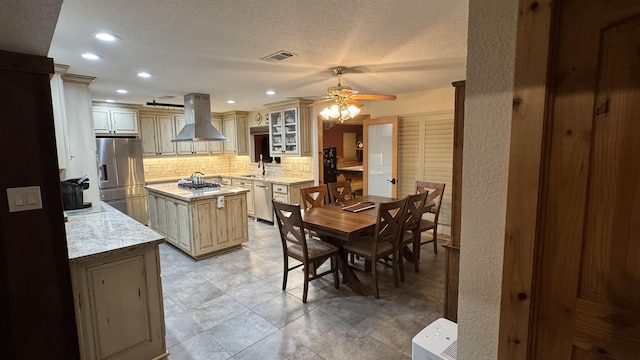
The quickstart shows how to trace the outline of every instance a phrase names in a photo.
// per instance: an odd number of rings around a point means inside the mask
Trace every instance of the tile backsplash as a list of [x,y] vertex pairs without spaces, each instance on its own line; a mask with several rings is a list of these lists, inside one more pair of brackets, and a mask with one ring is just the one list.
[[[221,155],[210,156],[187,156],[160,158],[143,158],[145,179],[150,179],[170,177],[187,177],[195,171],[199,171],[207,175],[244,172],[248,174],[260,174],[261,170],[255,162],[250,162],[249,156]],[[283,176],[299,178],[313,178],[312,157],[281,157],[281,164],[269,163],[265,164],[265,171],[267,176]]]

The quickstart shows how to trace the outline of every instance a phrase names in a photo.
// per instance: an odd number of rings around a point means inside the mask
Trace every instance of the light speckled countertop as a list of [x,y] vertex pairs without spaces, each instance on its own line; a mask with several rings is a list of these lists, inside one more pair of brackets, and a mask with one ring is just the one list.
[[[255,177],[247,177],[241,175],[248,175],[246,173],[235,173],[213,174],[206,174],[204,177],[206,181],[210,181],[210,178],[219,177],[256,180],[259,181],[266,181],[283,185],[295,185],[310,182],[314,182],[314,178],[300,178],[281,176],[268,176],[263,177],[259,175]],[[189,180],[188,176],[184,177],[174,177],[152,178],[145,179],[145,183],[148,185],[153,184],[170,182],[177,183],[178,180],[183,179]]]
[[192,201],[209,199],[221,196],[226,196],[240,194],[248,192],[249,190],[244,188],[229,186],[223,186],[217,190],[208,189],[202,190],[194,190],[182,189],[178,187],[176,182],[172,182],[168,183],[164,183],[147,185],[145,187],[148,191],[152,191],[184,201]]
[[102,202],[90,208],[65,212],[69,221],[65,223],[67,240],[68,253],[70,262],[87,260],[94,257],[103,256],[114,251],[121,251],[143,245],[158,244],[164,242],[164,236],[152,230],[107,204]]

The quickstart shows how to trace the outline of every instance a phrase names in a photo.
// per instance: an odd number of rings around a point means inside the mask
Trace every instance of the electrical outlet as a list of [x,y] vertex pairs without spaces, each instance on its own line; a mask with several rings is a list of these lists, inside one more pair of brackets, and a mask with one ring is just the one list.
[[9,208],[9,212],[15,212],[42,209],[42,202],[40,188],[39,186],[32,186],[28,187],[6,188]]

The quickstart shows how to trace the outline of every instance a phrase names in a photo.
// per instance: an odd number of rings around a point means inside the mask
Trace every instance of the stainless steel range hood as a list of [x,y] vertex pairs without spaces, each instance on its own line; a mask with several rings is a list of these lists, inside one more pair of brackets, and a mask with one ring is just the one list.
[[185,125],[180,131],[175,138],[171,140],[172,142],[191,141],[225,141],[228,139],[218,131],[211,123],[211,115],[210,98],[209,94],[190,93],[184,96]]

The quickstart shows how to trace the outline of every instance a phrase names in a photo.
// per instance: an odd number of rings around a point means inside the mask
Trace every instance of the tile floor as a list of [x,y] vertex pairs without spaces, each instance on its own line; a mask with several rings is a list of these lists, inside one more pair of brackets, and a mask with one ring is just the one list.
[[[379,266],[380,300],[371,295],[361,296],[354,293],[344,284],[335,290],[332,275],[310,282],[307,305],[301,302],[303,278],[301,268],[290,272],[286,291],[282,291],[282,252],[277,229],[270,224],[249,220],[249,240],[241,249],[196,262],[169,245],[164,244],[160,247],[166,330],[166,340],[170,360],[235,359],[411,359],[411,338],[429,323],[442,316],[444,283],[444,252],[441,247],[437,255],[433,254],[432,244],[423,245],[420,273],[415,274],[411,264],[405,263],[406,281],[397,288],[393,287],[391,268]],[[371,274],[356,273],[371,294]]]

